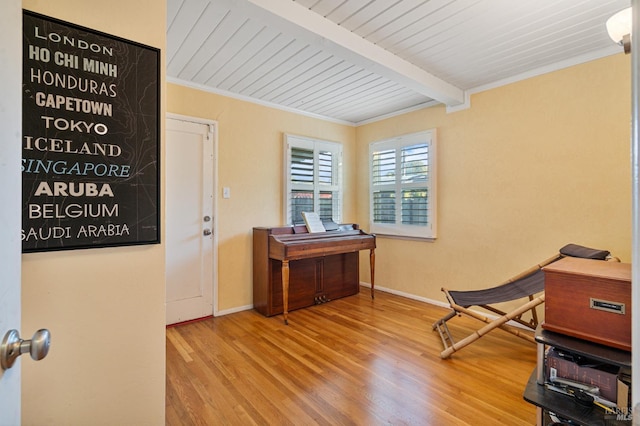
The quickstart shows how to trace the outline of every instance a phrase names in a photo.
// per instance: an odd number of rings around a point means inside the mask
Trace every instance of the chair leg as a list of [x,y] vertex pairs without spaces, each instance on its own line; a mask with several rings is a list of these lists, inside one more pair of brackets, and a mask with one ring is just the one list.
[[532,337],[504,325],[507,322],[526,311],[544,302],[545,295],[543,293],[542,295],[511,312],[501,317],[494,320],[490,320],[477,314],[473,315],[468,312],[464,312],[476,318],[477,319],[489,323],[459,342],[452,345],[443,351],[441,353],[441,358],[445,359],[458,350],[472,343],[494,329],[499,327],[517,336],[529,341],[535,341]]
[[457,315],[457,311],[452,311],[437,321],[432,325],[432,330],[437,330],[441,338],[444,348],[446,349],[455,344],[452,336],[448,328],[447,321],[451,319]]
[[432,330],[436,330],[439,325],[445,323],[457,315],[457,311],[453,310],[437,321],[432,325]]
[[[532,329],[538,328],[537,327],[539,323],[536,306],[531,309],[531,315],[532,317],[530,321],[530,325]],[[529,299],[530,301],[534,299],[532,294],[531,296],[530,294]]]

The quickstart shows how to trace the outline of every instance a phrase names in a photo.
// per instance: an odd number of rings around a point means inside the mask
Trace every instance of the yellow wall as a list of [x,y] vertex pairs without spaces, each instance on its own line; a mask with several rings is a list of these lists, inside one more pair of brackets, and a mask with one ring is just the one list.
[[[343,143],[344,164],[355,165],[355,129],[350,126],[332,123],[197,90],[178,85],[167,84],[167,103],[169,112],[177,114],[214,120],[218,122],[218,216],[218,310],[223,311],[252,305],[252,228],[256,226],[280,226],[284,224],[283,213],[283,133],[289,133]],[[348,166],[343,169],[345,186],[343,218],[345,222],[352,222],[356,220],[355,189],[355,167]],[[231,188],[231,199],[222,199],[222,187]]]
[[[47,359],[37,363],[22,356],[22,420],[24,425],[164,425],[165,349],[164,306],[165,295],[164,276],[164,245],[143,246],[28,254],[22,256],[22,335],[28,338],[37,328],[49,328],[52,334],[52,346]],[[24,8],[155,47],[165,49],[166,2],[162,0],[112,0],[105,2],[78,0],[23,0]],[[161,111],[163,117],[165,108],[163,101]],[[162,65],[162,80],[165,73]]]
[[[369,142],[435,127],[438,133],[438,239],[433,242],[378,238],[376,284],[396,291],[444,302],[440,288],[467,289],[493,286],[553,255],[565,244],[574,243],[608,250],[628,263],[631,258],[630,98],[630,57],[620,54],[473,95],[470,109],[447,114],[444,107],[434,107],[357,128],[357,169],[358,223],[368,224],[368,176],[367,155]],[[365,267],[361,265],[361,275],[367,276]]]

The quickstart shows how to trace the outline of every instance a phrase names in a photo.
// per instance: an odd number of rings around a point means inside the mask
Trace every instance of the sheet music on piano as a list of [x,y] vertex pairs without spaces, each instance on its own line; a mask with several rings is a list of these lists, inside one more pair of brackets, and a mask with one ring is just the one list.
[[319,216],[316,212],[300,212],[305,222],[307,229],[309,233],[326,232],[326,230]]

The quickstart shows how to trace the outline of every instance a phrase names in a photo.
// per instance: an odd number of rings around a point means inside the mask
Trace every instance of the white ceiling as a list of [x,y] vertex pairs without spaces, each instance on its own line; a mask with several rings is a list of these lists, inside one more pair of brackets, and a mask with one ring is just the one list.
[[442,102],[451,108],[465,103],[471,93],[620,52],[622,48],[614,44],[606,34],[605,22],[610,16],[630,5],[630,0],[167,0],[167,74],[169,81],[285,109],[346,123],[357,124]]

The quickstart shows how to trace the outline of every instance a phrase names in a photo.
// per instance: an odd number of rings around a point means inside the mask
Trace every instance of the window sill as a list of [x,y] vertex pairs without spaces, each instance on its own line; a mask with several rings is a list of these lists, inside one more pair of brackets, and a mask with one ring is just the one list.
[[437,239],[437,237],[424,237],[408,236],[391,234],[387,234],[376,232],[371,232],[377,237],[403,240],[418,241],[429,242],[434,243]]

